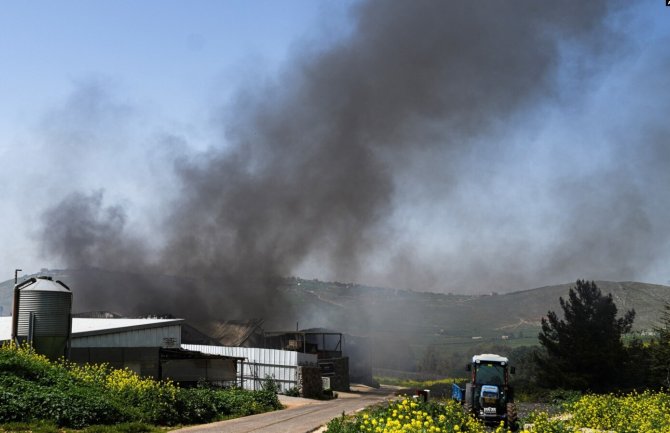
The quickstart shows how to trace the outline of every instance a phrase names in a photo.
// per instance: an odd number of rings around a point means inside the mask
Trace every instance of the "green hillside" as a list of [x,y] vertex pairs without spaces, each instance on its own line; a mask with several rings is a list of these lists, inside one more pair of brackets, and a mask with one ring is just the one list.
[[[572,283],[502,294],[480,295],[445,294],[372,287],[361,285],[288,278],[280,289],[286,302],[292,303],[295,318],[287,322],[293,324],[297,321],[307,327],[328,327],[340,329],[360,335],[411,335],[415,337],[438,335],[448,340],[475,337],[490,338],[507,336],[511,339],[535,336],[541,319],[549,310],[560,311],[559,297],[566,297]],[[603,293],[611,293],[620,311],[633,308],[637,311],[634,328],[639,331],[651,328],[657,320],[663,303],[670,300],[670,287],[636,282],[618,282],[596,281]],[[69,280],[84,272],[89,280],[111,280],[114,286],[121,287],[131,284],[142,284],[142,280],[123,274],[97,270],[76,271],[50,270],[48,274],[69,284]],[[3,315],[11,315],[13,279],[0,283],[0,306]],[[100,288],[95,288],[102,299],[109,297]],[[115,305],[118,309],[119,297],[114,297]],[[73,286],[74,295],[77,299],[77,288]]]
[[[298,306],[297,311],[305,311],[325,318],[343,329],[362,331],[370,335],[412,335],[418,338],[422,335],[440,335],[446,340],[478,337],[487,338],[504,338],[535,337],[539,328],[541,319],[550,310],[560,312],[559,297],[566,297],[572,284],[550,286],[504,294],[474,295],[441,294],[377,288],[356,285],[292,279],[283,289]],[[636,282],[615,282],[597,281],[598,285],[604,293],[612,293],[620,312],[634,307],[637,313],[634,329],[639,331],[651,328],[658,318],[662,304],[670,299],[670,287]]]
[[[369,338],[374,367],[395,370],[414,370],[427,351],[434,350],[443,359],[451,359],[451,364],[460,365],[469,353],[492,350],[506,352],[517,346],[537,345],[541,319],[550,310],[561,313],[559,297],[567,298],[571,284],[544,287],[505,294],[473,295],[442,294],[378,288],[349,284],[289,279],[282,289],[287,299],[294,303],[293,310],[303,315],[300,323],[311,323],[317,318],[331,328]],[[620,312],[632,308],[636,310],[635,331],[649,330],[658,320],[663,303],[670,300],[670,287],[633,282],[615,282],[597,281],[598,285],[604,293],[612,293]]]
[[[428,293],[295,278],[287,278],[279,290],[288,313],[277,311],[280,321],[266,316],[266,330],[295,329],[296,321],[301,328],[323,327],[369,338],[376,358],[398,360],[399,364],[410,364],[431,345],[443,352],[463,351],[483,343],[493,343],[510,347],[536,344],[541,319],[550,310],[560,312],[559,297],[567,297],[571,283],[503,294],[474,295]],[[670,300],[670,287],[636,282],[617,282],[597,281],[598,285],[604,293],[611,293],[621,313],[633,307],[637,313],[634,325],[636,331],[649,330],[658,320],[663,303]],[[134,275],[89,269],[85,271],[48,271],[50,275],[67,283],[83,277],[94,290],[87,293],[89,302],[95,293],[96,308],[131,314],[123,309],[125,297],[119,294],[141,289],[144,279]],[[13,280],[0,283],[0,304],[5,315],[10,315]],[[175,287],[182,285],[185,280],[161,276],[161,285]],[[86,294],[78,297],[76,285],[72,285],[75,301],[75,313],[83,309],[79,305]],[[171,314],[181,315],[176,305]]]

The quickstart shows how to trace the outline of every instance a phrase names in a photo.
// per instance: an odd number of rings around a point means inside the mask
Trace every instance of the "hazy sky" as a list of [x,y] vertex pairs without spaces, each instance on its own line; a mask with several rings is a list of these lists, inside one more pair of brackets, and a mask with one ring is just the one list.
[[44,268],[95,266],[129,271],[154,266],[159,272],[226,275],[288,275],[435,291],[505,291],[584,279],[633,280],[666,284],[670,281],[670,13],[663,0],[631,2],[483,2],[465,6],[460,2],[296,1],[158,1],[4,2],[0,11],[0,192],[2,198],[0,267],[8,280],[16,267],[32,273]]

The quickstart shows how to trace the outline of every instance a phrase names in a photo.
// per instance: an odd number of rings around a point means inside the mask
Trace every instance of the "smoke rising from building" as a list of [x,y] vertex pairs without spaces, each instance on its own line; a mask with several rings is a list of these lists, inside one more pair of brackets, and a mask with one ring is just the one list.
[[[291,310],[278,313],[281,302],[276,287],[282,277],[304,273],[340,280],[435,291],[513,290],[583,278],[635,279],[668,254],[668,127],[657,110],[644,117],[631,110],[645,102],[664,109],[669,103],[655,95],[659,86],[668,91],[667,77],[651,84],[637,81],[648,72],[644,55],[616,19],[627,11],[622,3],[606,1],[546,3],[526,1],[500,3],[369,1],[354,6],[352,34],[321,49],[299,48],[279,77],[247,83],[220,113],[221,143],[203,152],[182,152],[170,158],[175,176],[159,201],[159,216],[147,232],[137,233],[123,204],[108,204],[102,190],[78,189],[44,211],[40,236],[44,253],[73,268],[95,267],[138,274],[138,286],[126,290],[123,300],[138,312],[168,311],[179,315],[229,317],[292,315]],[[626,128],[616,119],[599,118],[598,112],[616,99],[609,92],[616,89],[641,95],[624,108]],[[84,281],[78,283],[82,307],[110,299],[106,288]],[[184,279],[174,284],[147,275],[176,275]],[[653,55],[667,65],[668,50]],[[620,82],[599,81],[616,74]],[[642,59],[626,67],[629,58]]]

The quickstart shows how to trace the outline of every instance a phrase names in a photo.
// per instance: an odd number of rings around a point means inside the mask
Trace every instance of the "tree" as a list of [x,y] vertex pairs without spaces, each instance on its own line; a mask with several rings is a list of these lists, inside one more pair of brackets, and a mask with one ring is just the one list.
[[651,368],[654,377],[660,385],[666,388],[670,388],[670,303],[666,302],[661,317],[661,322],[659,326],[654,327],[657,337],[651,347]]
[[534,360],[541,350],[539,346],[521,346],[513,349],[509,352],[508,356],[510,360],[510,364],[516,368],[516,373],[513,379],[514,388],[516,393],[522,393],[526,395],[531,396],[540,391],[537,386],[538,367]]
[[418,362],[418,371],[426,373],[438,373],[442,363],[439,356],[437,348],[434,344],[430,344],[432,345],[427,346],[424,352],[422,358]]
[[635,315],[635,310],[628,310],[622,318],[617,318],[617,309],[611,294],[604,296],[595,283],[577,279],[576,285],[570,289],[567,301],[560,297],[560,304],[563,311],[563,320],[555,312],[549,311],[547,317],[542,319],[542,329],[539,335],[540,344],[546,349],[544,354],[535,357],[540,368],[539,375],[541,385],[550,387],[600,392],[617,389],[625,381],[628,363],[626,349],[622,341],[622,336],[631,330]]

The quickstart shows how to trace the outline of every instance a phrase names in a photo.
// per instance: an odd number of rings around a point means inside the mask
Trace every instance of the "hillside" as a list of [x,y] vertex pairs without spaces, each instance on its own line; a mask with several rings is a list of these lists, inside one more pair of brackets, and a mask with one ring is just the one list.
[[[559,297],[566,297],[572,284],[550,286],[498,295],[468,295],[440,294],[376,288],[346,284],[299,280],[295,279],[284,288],[299,305],[298,311],[308,311],[338,325],[339,329],[347,330],[353,333],[363,330],[365,335],[378,338],[388,338],[395,341],[410,340],[410,345],[419,344],[457,345],[481,341],[505,341],[512,344],[535,344],[541,318],[550,310],[560,312]],[[617,282],[597,281],[598,285],[604,293],[612,293],[620,312],[634,307],[637,314],[633,330],[640,331],[651,328],[657,322],[663,302],[670,300],[670,287],[634,282]]]
[[[483,340],[508,340],[516,344],[534,344],[542,317],[550,310],[560,312],[559,297],[566,297],[571,283],[503,294],[480,295],[446,294],[419,292],[295,278],[285,279],[279,291],[291,314],[280,323],[293,329],[297,321],[301,328],[316,327],[327,327],[358,335],[391,340],[396,344],[421,345],[429,344],[456,345]],[[637,311],[634,330],[648,330],[657,320],[663,303],[670,300],[670,287],[636,282],[619,282],[597,281],[598,285],[605,294],[611,292],[620,311],[633,308]],[[48,271],[52,275],[68,283],[84,272],[88,280],[105,281],[110,283],[96,287],[97,308],[124,313],[122,291],[140,290],[143,279],[125,274],[90,269],[85,271]],[[0,282],[0,305],[3,315],[10,315],[13,281]],[[164,285],[178,285],[180,280],[162,276]],[[75,300],[75,313],[82,309],[77,300],[77,287],[72,284]],[[178,307],[175,307],[174,315],[179,315]],[[155,315],[166,311],[154,311]]]

